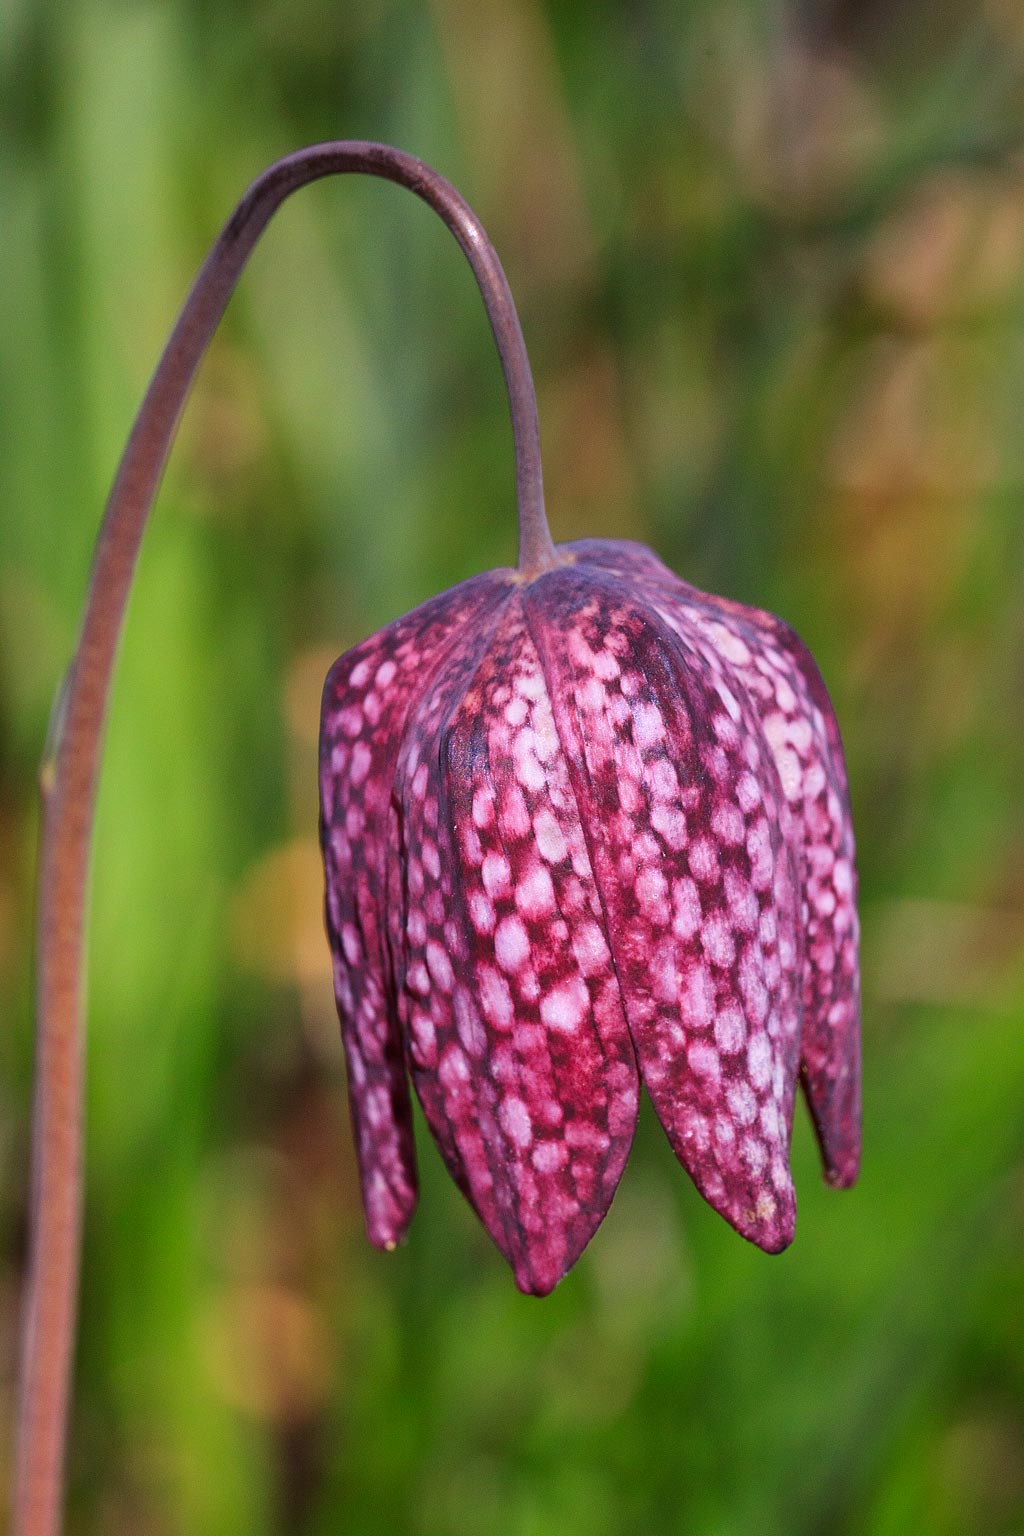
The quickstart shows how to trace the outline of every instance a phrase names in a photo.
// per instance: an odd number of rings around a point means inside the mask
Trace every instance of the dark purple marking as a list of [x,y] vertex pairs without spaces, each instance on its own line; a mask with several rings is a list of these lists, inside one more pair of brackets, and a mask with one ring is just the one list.
[[326,875],[326,923],[333,959],[335,990],[347,1059],[350,1100],[368,1234],[375,1245],[390,1248],[402,1239],[416,1205],[417,1187],[409,1095],[385,930],[384,889],[390,798],[409,708],[466,624],[473,624],[503,587],[497,576],[485,574],[425,604],[343,655],[330,670],[323,694],[320,749],[321,836]]
[[546,1294],[571,1267],[608,1209],[633,1137],[642,1080],[675,1151],[706,1199],[748,1239],[773,1252],[791,1241],[796,1213],[789,1154],[796,1080],[804,1082],[830,1183],[847,1186],[857,1177],[860,1128],[856,882],[845,768],[834,715],[818,671],[804,645],[779,619],[688,587],[640,545],[587,540],[559,551],[569,561],[530,581],[504,570],[469,581],[378,633],[335,663],[325,688],[321,753],[322,834],[327,876],[327,912],[368,1230],[375,1244],[390,1247],[404,1235],[417,1198],[408,1087],[410,1075],[446,1164],[528,1293]]

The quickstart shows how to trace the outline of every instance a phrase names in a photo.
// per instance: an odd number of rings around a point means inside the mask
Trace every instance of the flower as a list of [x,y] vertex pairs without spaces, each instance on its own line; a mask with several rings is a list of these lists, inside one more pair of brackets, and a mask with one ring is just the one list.
[[745,1238],[774,1253],[792,1241],[796,1209],[788,1155],[798,1074],[810,1106],[829,1183],[847,1187],[858,1174],[860,1122],[858,934],[851,820],[840,735],[822,679],[806,647],[780,619],[689,587],[639,544],[592,540],[559,547],[556,564],[533,579],[502,569],[466,581],[374,635],[336,661],[324,689],[320,762],[327,915],[368,1235],[386,1249],[401,1241],[417,1202],[409,1078],[449,1170],[513,1269],[520,1290],[545,1295],[571,1267],[607,1212],[632,1142],[642,1082],[676,1153],[702,1194]]

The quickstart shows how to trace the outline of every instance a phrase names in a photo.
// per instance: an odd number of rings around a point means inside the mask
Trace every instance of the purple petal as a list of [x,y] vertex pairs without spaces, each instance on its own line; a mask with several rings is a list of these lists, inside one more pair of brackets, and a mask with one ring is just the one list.
[[860,998],[854,842],[845,763],[837,721],[823,680],[809,650],[789,626],[771,614],[701,592],[679,579],[642,545],[593,540],[571,546],[577,558],[622,573],[686,620],[696,624],[729,658],[748,691],[775,757],[800,836],[803,921],[805,926],[801,1076],[818,1135],[828,1182],[849,1187],[857,1177],[860,1153]]
[[396,779],[402,826],[402,855],[392,863],[394,890],[404,914],[395,953],[400,1005],[407,1023],[412,1074],[426,1117],[451,1170],[527,1292],[546,1294],[573,1264],[608,1209],[633,1138],[638,1098],[637,1070],[587,849],[538,658],[525,626],[518,592],[493,631],[461,638],[411,720]]
[[792,631],[779,622],[775,637],[776,653],[766,652],[773,665],[776,709],[765,716],[765,731],[772,743],[782,740],[781,752],[791,751],[797,759],[792,807],[803,830],[803,895],[806,906],[804,1000],[801,1061],[802,1081],[818,1135],[828,1182],[838,1187],[852,1186],[858,1175],[861,1142],[859,930],[853,832],[845,765],[838,727],[824,683],[809,651]]
[[349,1093],[368,1235],[377,1247],[391,1247],[401,1240],[416,1206],[417,1190],[410,1101],[387,952],[383,907],[389,800],[406,715],[461,628],[474,622],[500,589],[495,575],[476,578],[432,601],[345,653],[330,670],[323,695],[320,750],[321,838],[326,874],[326,919],[333,960],[335,991],[348,1067]]
[[583,566],[546,575],[526,590],[525,606],[554,702],[555,721],[566,752],[608,923],[613,956],[644,1081],[674,1149],[704,1195],[742,1234],[772,1252],[791,1241],[796,1207],[788,1164],[789,1130],[799,1037],[799,1005],[794,986],[800,964],[791,819],[775,766],[742,686],[716,651],[680,623],[670,625],[636,594],[636,584]]

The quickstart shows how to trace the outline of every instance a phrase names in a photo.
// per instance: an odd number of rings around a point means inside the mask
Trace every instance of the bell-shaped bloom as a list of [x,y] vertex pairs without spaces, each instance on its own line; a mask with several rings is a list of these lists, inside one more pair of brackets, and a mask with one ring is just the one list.
[[327,914],[368,1234],[379,1247],[401,1241],[417,1201],[409,1079],[449,1170],[528,1292],[546,1294],[570,1268],[607,1212],[632,1143],[642,1083],[676,1154],[707,1201],[745,1237],[772,1253],[791,1242],[796,1214],[788,1154],[797,1077],[805,1088],[830,1184],[846,1187],[857,1177],[860,1125],[858,936],[852,833],[843,756],[834,714],[815,663],[795,633],[774,616],[696,591],[635,543],[587,541],[559,548],[560,564],[531,580],[505,569],[468,580],[358,645],[332,667],[324,694],[320,764]]

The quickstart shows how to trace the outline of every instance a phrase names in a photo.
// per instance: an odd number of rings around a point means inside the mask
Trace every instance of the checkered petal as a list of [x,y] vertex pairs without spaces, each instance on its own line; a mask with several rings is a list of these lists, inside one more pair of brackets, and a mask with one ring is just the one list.
[[589,540],[561,550],[562,562],[531,579],[503,570],[464,584],[357,647],[333,667],[325,692],[321,755],[322,835],[327,875],[327,912],[368,1230],[374,1243],[392,1247],[406,1229],[417,1197],[407,1072],[447,1165],[527,1292],[546,1294],[571,1267],[608,1209],[632,1141],[642,1080],[676,1152],[706,1199],[752,1242],[776,1252],[792,1239],[796,1207],[788,1160],[796,1080],[804,1081],[830,1182],[844,1186],[856,1178],[860,1137],[859,1006],[853,843],[841,742],[827,693],[807,649],[779,619],[688,587],[640,545]]
[[400,619],[342,656],[330,670],[323,695],[320,749],[321,839],[326,871],[326,923],[332,953],[335,991],[347,1061],[350,1100],[368,1234],[376,1246],[393,1247],[403,1236],[416,1206],[417,1186],[409,1094],[388,953],[383,901],[390,798],[402,735],[409,711],[461,629],[476,622],[502,586],[493,575],[474,578]]
[[854,1183],[859,1169],[861,1119],[859,938],[853,832],[846,769],[838,725],[827,690],[810,652],[789,626],[771,614],[703,593],[677,578],[644,546],[626,542],[584,541],[572,547],[577,558],[615,572],[651,600],[667,622],[697,631],[729,662],[745,688],[775,759],[799,843],[802,922],[804,928],[802,988],[803,1014],[800,1073],[820,1143],[826,1176],[830,1183],[843,1188]]
[[462,636],[409,721],[395,784],[401,840],[391,864],[391,891],[402,921],[395,945],[399,1008],[407,1034],[413,1080],[432,1131],[452,1172],[527,1292],[546,1294],[573,1264],[608,1209],[632,1141],[639,1099],[637,1069],[584,834],[536,649],[525,624],[521,597],[514,591],[492,629]]
[[709,647],[665,622],[628,581],[580,566],[547,574],[529,587],[524,602],[549,684],[607,920],[607,933],[643,1080],[675,1151],[704,1195],[742,1234],[772,1252],[791,1241],[796,1209],[787,1156],[799,1041],[797,878],[788,807],[754,711],[726,661]]

